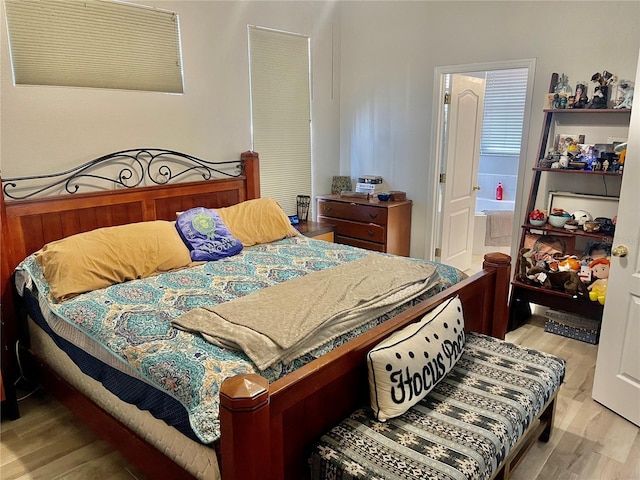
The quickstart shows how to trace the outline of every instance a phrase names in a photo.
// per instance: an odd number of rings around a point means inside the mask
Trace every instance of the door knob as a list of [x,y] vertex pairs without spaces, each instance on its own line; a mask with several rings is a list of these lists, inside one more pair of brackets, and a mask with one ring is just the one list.
[[481,187],[478,185],[474,185],[473,188],[474,192],[475,191],[481,190]]
[[624,245],[619,245],[612,250],[612,255],[618,257],[623,257],[627,256],[628,252],[628,248]]

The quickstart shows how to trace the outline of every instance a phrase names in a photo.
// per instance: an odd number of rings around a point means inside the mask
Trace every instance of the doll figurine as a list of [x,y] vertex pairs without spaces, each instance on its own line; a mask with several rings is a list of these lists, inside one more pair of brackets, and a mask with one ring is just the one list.
[[607,102],[608,86],[595,86],[593,97],[588,105],[588,108],[593,109],[605,109],[607,106]]
[[609,273],[610,261],[608,258],[598,258],[589,263],[592,274],[596,279],[592,284],[587,287],[590,300],[597,301],[602,305],[604,305],[606,296],[607,286]]
[[625,81],[621,81],[619,85],[620,89],[622,92],[622,96],[616,100],[616,105],[612,108],[617,109],[631,109],[632,107],[634,93],[634,89],[631,82]]
[[579,83],[576,87],[576,91],[574,101],[571,108],[585,108],[588,102],[586,91],[587,88],[585,84]]

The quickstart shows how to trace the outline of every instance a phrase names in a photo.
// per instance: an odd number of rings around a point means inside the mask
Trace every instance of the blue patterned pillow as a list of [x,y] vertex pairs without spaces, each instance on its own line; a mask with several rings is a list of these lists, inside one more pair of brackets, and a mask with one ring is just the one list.
[[409,325],[394,333],[371,350],[367,355],[371,406],[376,418],[381,421],[401,415],[427,395],[449,372],[462,355],[465,341],[464,320],[461,301],[456,295],[428,313],[418,322]]
[[212,210],[201,207],[195,207],[178,215],[175,226],[180,236],[190,251],[192,261],[212,261],[238,254],[243,249],[243,245],[238,239],[234,238],[227,227],[223,222],[218,213]]

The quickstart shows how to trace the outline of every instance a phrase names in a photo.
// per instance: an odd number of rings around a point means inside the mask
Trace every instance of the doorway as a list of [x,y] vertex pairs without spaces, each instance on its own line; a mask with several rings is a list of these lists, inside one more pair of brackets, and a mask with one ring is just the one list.
[[[527,140],[535,66],[535,58],[514,61],[439,67],[435,68],[434,91],[434,103],[439,108],[434,108],[433,151],[433,201],[434,208],[431,235],[427,240],[427,251],[433,254],[432,259],[453,265],[463,270],[471,269],[474,258],[481,263],[482,255],[488,251],[503,251],[514,256],[509,237],[518,230],[513,218],[518,218],[523,186],[523,175],[518,175],[526,163]],[[470,78],[481,79],[500,77],[499,73],[512,74],[519,70],[527,83],[524,95],[524,106],[518,125],[520,130],[519,145],[509,144],[508,148],[503,148],[504,139],[496,139],[485,132],[473,148],[475,159],[461,158],[456,152],[470,152],[469,135],[456,139],[456,125],[467,124],[466,131],[471,131],[473,122],[470,116],[475,114],[474,108],[464,108],[464,103],[457,104],[455,98],[451,99],[451,93],[458,90],[452,89],[455,78],[460,83],[467,82]],[[477,107],[488,112],[504,99],[494,95],[493,99],[481,100]],[[488,239],[494,240],[493,233],[497,231],[495,225],[501,226],[503,238],[497,238],[496,242],[479,251],[478,242]],[[501,129],[514,127],[515,121],[503,121],[503,125],[493,123],[493,132],[504,133]],[[472,171],[473,175],[461,181],[456,172]],[[496,202],[496,189],[500,182],[502,189],[502,200]],[[511,217],[505,224],[505,213],[497,211],[507,209]],[[464,209],[451,202],[451,198],[465,205]],[[493,228],[487,232],[488,221],[492,222]],[[445,94],[450,99],[450,103],[444,103]],[[456,163],[464,165],[464,168],[456,168]],[[500,239],[504,242],[504,246],[499,245]]]

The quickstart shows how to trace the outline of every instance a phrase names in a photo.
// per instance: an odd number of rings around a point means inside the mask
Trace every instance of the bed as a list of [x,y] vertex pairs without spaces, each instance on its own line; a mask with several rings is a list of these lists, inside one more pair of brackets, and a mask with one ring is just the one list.
[[[37,289],[17,281],[22,295],[14,302],[12,272],[23,260],[49,242],[97,228],[158,220],[175,220],[176,213],[200,206],[218,209],[259,198],[259,156],[254,152],[244,152],[238,160],[219,165],[177,152],[149,149],[119,151],[83,165],[72,174],[73,180],[55,178],[51,183],[71,194],[43,198],[23,193],[16,179],[3,179],[2,231],[2,311],[9,345],[17,337],[28,343],[42,368],[41,382],[83,420],[115,445],[149,478],[216,478],[220,474],[225,480],[260,478],[303,478],[308,472],[307,458],[310,446],[324,432],[363,402],[367,395],[365,353],[392,332],[414,321],[452,296],[458,295],[466,310],[476,312],[466,325],[467,329],[504,339],[507,322],[507,295],[511,261],[505,254],[486,255],[483,271],[469,278],[456,278],[441,292],[431,291],[429,297],[415,298],[414,305],[391,311],[376,325],[314,354],[303,363],[272,376],[240,369],[220,384],[218,395],[219,423],[203,430],[214,430],[209,442],[196,441],[184,418],[174,427],[111,396],[100,382],[89,378],[65,355],[59,354],[54,335],[43,335],[47,325],[33,308],[27,321],[24,308],[38,306]],[[275,244],[258,246],[256,250],[267,256],[274,253],[269,249],[300,248],[299,242],[321,253],[324,242],[292,237]],[[103,181],[116,184],[117,188],[88,193],[76,193],[77,185],[87,180],[93,184]],[[195,173],[204,178],[191,182],[171,183],[184,172]],[[151,179],[149,186],[129,180],[136,177],[136,168]],[[106,166],[117,173],[111,177],[96,175],[92,169]],[[146,434],[153,429],[156,436],[173,438],[159,441]],[[95,392],[100,389],[107,399],[95,400]],[[132,160],[134,167],[121,167],[124,160]],[[169,159],[182,167],[167,167]],[[447,266],[438,266],[446,278]],[[119,383],[118,377],[113,375],[111,382]],[[135,391],[144,397],[144,389]],[[335,246],[339,252],[344,246]]]

